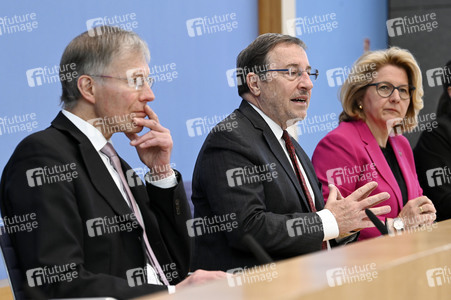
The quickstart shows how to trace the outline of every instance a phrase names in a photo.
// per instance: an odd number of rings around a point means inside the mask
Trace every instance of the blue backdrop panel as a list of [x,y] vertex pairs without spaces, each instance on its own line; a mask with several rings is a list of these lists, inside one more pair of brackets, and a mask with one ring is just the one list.
[[296,0],[296,21],[290,23],[290,29],[307,44],[307,53],[311,67],[318,69],[320,74],[314,85],[307,118],[297,125],[300,143],[308,155],[311,156],[317,144],[327,133],[338,125],[338,117],[342,109],[338,97],[341,86],[354,61],[363,54],[364,39],[369,38],[371,50],[387,48],[387,31],[385,23],[387,18],[387,2],[378,0],[323,1],[319,2],[304,0]]

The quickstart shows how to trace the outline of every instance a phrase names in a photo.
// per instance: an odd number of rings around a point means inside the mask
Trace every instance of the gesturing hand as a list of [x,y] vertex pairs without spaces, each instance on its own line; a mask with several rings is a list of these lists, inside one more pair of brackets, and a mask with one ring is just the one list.
[[176,285],[177,289],[183,287],[185,287],[191,285],[196,285],[218,279],[225,278],[227,277],[227,273],[226,273],[222,271],[214,271],[196,270],[195,272],[178,284]]
[[432,202],[427,196],[422,196],[417,198],[409,200],[400,212],[399,217],[403,219],[405,227],[416,227],[420,225],[427,224],[431,224],[436,218],[436,210]]
[[135,133],[125,133],[127,137],[131,140],[130,145],[135,147],[142,162],[153,171],[152,175],[161,176],[161,178],[169,176],[173,171],[170,167],[170,159],[173,143],[170,131],[159,123],[158,117],[148,105],[145,105],[144,111],[148,115],[148,119],[140,118],[134,118],[133,121],[136,125],[148,128],[151,130],[141,136]]
[[[365,209],[372,207],[388,199],[391,196],[385,192],[368,197],[377,186],[377,182],[370,182],[356,190],[352,194],[345,198],[341,194],[337,188],[331,184],[329,186],[330,193],[325,208],[330,210],[335,217],[339,228],[339,234],[342,235],[354,230],[358,230],[369,227],[374,227],[373,223],[368,218],[365,213]],[[389,205],[383,206],[370,209],[376,215],[380,215],[390,213],[391,209]]]

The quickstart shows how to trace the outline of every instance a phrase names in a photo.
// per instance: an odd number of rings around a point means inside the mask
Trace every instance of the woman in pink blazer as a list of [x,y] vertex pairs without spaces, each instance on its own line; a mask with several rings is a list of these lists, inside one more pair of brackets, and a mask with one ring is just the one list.
[[[423,195],[417,177],[413,155],[409,142],[401,133],[412,129],[417,125],[416,116],[423,106],[423,93],[421,72],[412,54],[406,50],[393,47],[386,50],[368,52],[362,55],[356,62],[342,87],[340,95],[343,111],[340,116],[340,123],[338,127],[326,135],[319,143],[313,154],[312,161],[319,179],[323,185],[324,199],[327,199],[329,191],[328,184],[334,184],[345,197],[368,182],[375,181],[379,184],[373,193],[388,192],[391,198],[379,205],[390,205],[391,212],[380,218],[392,232],[400,231],[432,223],[435,219],[435,209],[433,203]],[[359,240],[381,235],[375,227],[361,230]]]

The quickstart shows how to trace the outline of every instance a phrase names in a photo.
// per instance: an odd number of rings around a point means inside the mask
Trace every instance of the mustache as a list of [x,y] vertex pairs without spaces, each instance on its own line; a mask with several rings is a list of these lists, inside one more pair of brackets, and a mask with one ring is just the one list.
[[290,98],[293,98],[291,99],[303,96],[310,96],[309,92],[306,90],[302,90],[300,91],[295,95],[294,95]]

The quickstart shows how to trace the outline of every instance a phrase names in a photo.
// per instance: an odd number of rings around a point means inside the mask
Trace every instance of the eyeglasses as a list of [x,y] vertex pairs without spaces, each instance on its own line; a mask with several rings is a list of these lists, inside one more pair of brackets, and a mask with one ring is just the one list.
[[294,68],[289,68],[287,69],[270,69],[265,71],[267,72],[272,71],[279,72],[283,72],[290,81],[293,81],[298,78],[301,77],[304,72],[308,74],[313,82],[314,81],[316,80],[320,72],[316,69],[311,69],[309,68],[306,70]]
[[380,82],[376,83],[369,84],[366,86],[376,86],[376,90],[379,96],[386,98],[390,97],[393,93],[395,89],[397,89],[400,97],[402,100],[406,100],[410,99],[411,95],[411,91],[415,90],[415,87],[410,85],[401,85],[397,87],[396,87],[392,84],[388,82]]
[[142,76],[130,77],[131,78],[116,77],[104,75],[91,75],[87,74],[87,75],[95,77],[108,78],[123,80],[127,81],[130,87],[134,87],[136,91],[137,90],[141,90],[143,86],[146,81],[149,86],[149,88],[152,88],[153,84],[154,84],[155,80],[154,78],[149,76],[147,77]]

